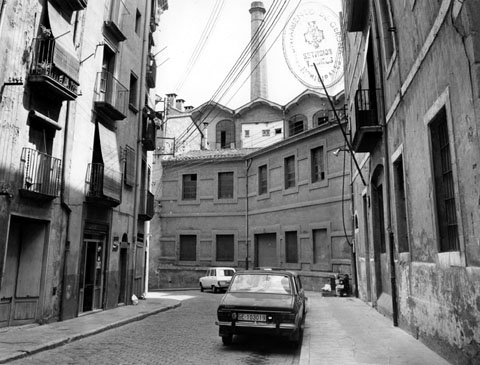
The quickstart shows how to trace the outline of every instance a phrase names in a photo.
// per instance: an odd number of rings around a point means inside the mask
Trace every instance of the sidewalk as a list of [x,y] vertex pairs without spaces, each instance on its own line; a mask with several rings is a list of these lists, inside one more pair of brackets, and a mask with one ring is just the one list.
[[24,357],[37,352],[62,345],[71,341],[79,339],[136,321],[157,313],[180,306],[181,301],[173,299],[175,296],[165,295],[168,299],[161,296],[156,295],[145,300],[139,300],[138,305],[133,305],[123,306],[116,308],[78,317],[65,321],[52,323],[47,325],[31,325],[16,327],[0,328],[0,363],[3,363]]
[[352,364],[379,365],[448,365],[449,363],[402,329],[393,326],[392,321],[382,315],[362,301],[353,297],[323,297],[320,293],[308,292],[308,310],[303,342],[301,350],[300,365],[348,365]]

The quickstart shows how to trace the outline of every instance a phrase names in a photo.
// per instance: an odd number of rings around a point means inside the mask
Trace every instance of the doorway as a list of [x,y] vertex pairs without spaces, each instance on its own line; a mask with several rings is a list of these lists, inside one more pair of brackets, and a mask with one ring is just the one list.
[[79,303],[79,312],[81,313],[95,310],[103,308],[103,301],[105,266],[105,235],[101,234],[85,234],[82,252],[82,256],[80,278]]
[[11,216],[4,266],[4,272],[0,288],[0,327],[23,325],[36,322],[41,312],[40,303],[41,293],[43,292],[42,279],[44,272],[44,255],[47,238],[48,226],[47,222]]

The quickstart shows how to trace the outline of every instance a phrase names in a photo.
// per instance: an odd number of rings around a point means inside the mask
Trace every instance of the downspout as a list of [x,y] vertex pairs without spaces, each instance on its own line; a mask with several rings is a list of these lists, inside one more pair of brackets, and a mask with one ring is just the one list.
[[61,191],[61,207],[64,211],[66,215],[65,243],[63,257],[62,280],[62,291],[60,299],[60,320],[64,320],[64,306],[66,298],[65,297],[68,293],[66,285],[67,269],[67,261],[70,250],[70,219],[72,211],[65,198],[66,182],[66,169],[65,167],[67,159],[69,143],[70,139],[68,138],[70,113],[70,101],[67,100],[65,121],[64,138],[62,157],[62,162],[63,166],[62,170]]
[[247,271],[249,268],[249,199],[248,197],[249,193],[248,176],[248,172],[252,162],[252,158],[248,159],[245,162],[245,201],[246,201],[245,206],[245,232],[246,248],[246,252],[245,267]]
[[[383,130],[382,137],[382,142],[384,153],[384,164],[386,192],[387,218],[387,231],[388,235],[389,257],[390,276],[391,286],[392,308],[392,317],[394,327],[398,326],[397,292],[396,281],[396,273],[394,255],[394,234],[392,228],[391,201],[390,172],[390,166],[388,144],[388,132],[385,108],[385,99],[383,78],[384,76],[382,66],[380,66],[379,69],[381,84],[380,90],[381,90],[382,111],[381,112],[383,121],[382,126]],[[377,30],[377,42],[379,42],[378,29]]]
[[[133,269],[130,292],[132,295],[136,272],[136,263],[138,227],[138,220],[140,195],[142,162],[143,153],[142,144],[143,120],[142,122],[145,96],[145,72],[147,57],[147,50],[146,43],[148,39],[149,21],[150,17],[148,17],[148,8],[149,0],[145,0],[145,17],[143,37],[142,50],[140,80],[140,93],[139,91],[140,98],[141,112],[138,113],[137,130],[137,160],[135,172],[136,178],[136,186],[134,198],[133,230]],[[144,249],[146,246],[146,239],[148,239],[148,234],[144,239]],[[144,262],[143,257],[141,262]]]

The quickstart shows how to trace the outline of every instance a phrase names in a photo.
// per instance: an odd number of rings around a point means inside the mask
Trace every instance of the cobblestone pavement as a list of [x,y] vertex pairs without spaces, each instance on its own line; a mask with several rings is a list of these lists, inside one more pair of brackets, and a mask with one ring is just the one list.
[[150,316],[143,320],[135,322],[91,336],[51,350],[45,351],[10,363],[14,364],[162,364],[206,364],[211,365],[216,364],[295,365],[299,364],[300,349],[294,349],[289,344],[278,339],[271,339],[260,337],[235,337],[233,346],[223,346],[221,339],[218,335],[218,328],[215,324],[217,306],[222,294],[214,294],[209,292],[187,291],[181,294],[182,305],[178,308]]

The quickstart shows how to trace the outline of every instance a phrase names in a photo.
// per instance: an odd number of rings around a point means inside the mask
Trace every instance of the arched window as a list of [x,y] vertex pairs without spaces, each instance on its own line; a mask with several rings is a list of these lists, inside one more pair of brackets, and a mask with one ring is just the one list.
[[219,122],[216,126],[216,149],[227,149],[235,147],[235,127],[233,121],[229,120],[224,120]]
[[332,120],[332,113],[328,110],[320,110],[314,115],[313,120],[313,126],[316,127],[328,123],[331,118]]
[[305,116],[299,114],[294,116],[289,119],[288,123],[289,137],[293,136],[302,132],[306,129],[306,122],[307,120]]

